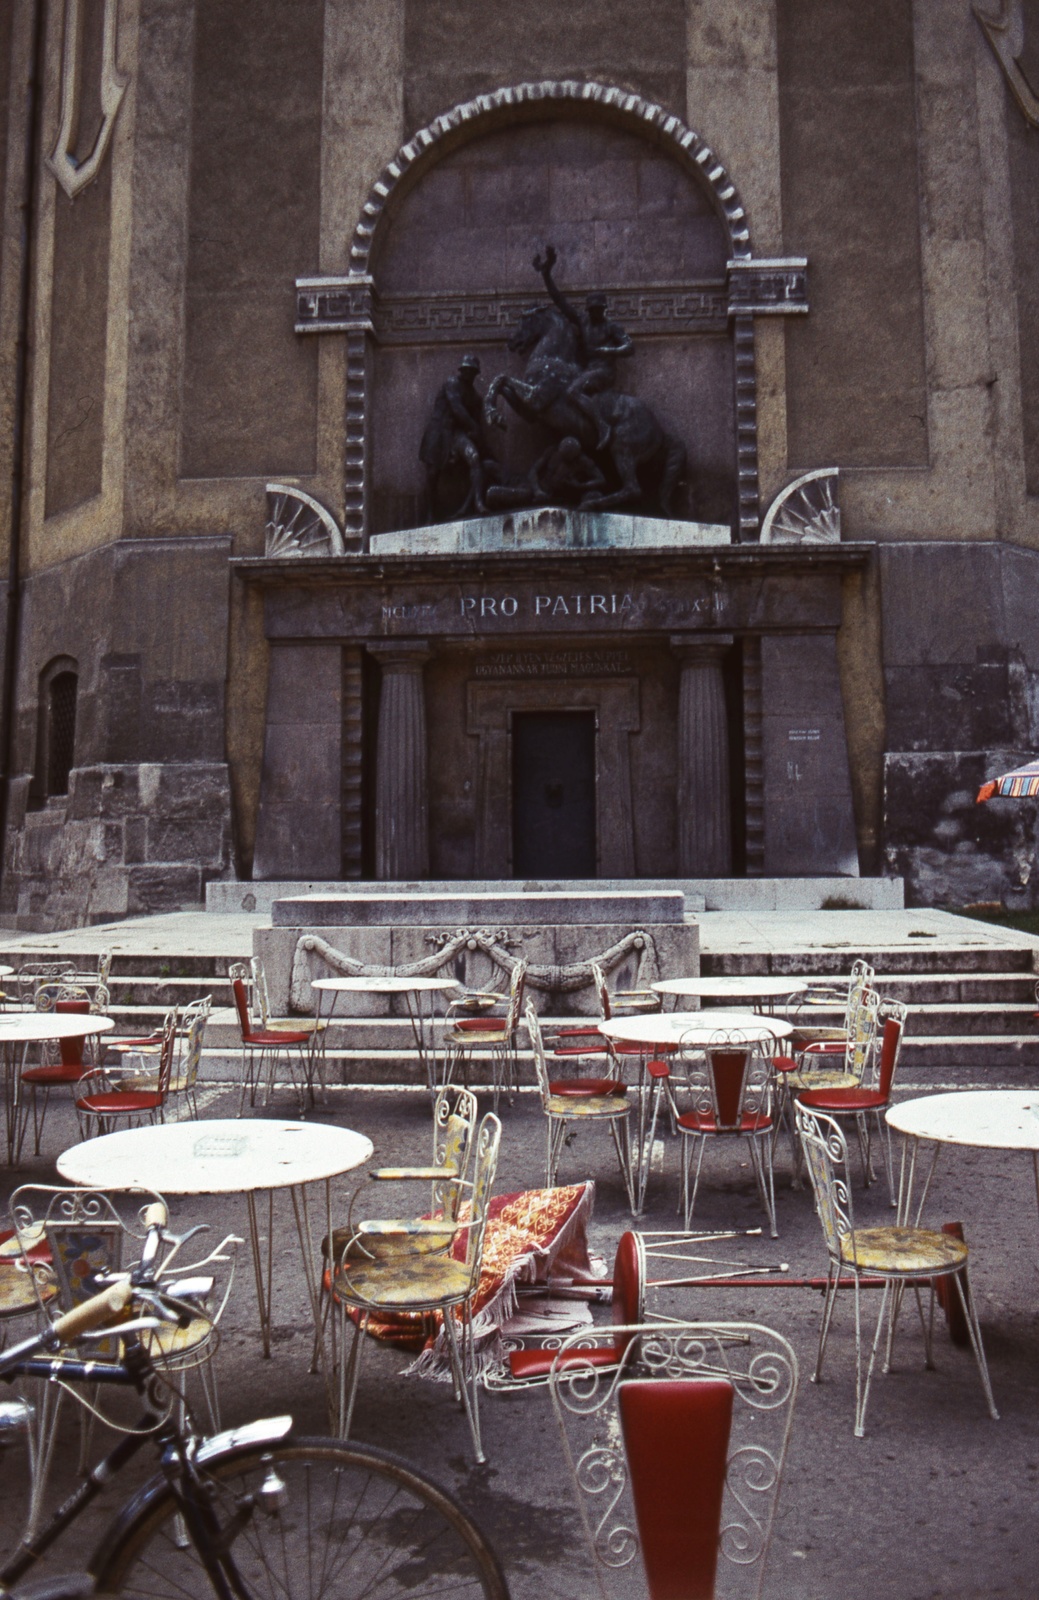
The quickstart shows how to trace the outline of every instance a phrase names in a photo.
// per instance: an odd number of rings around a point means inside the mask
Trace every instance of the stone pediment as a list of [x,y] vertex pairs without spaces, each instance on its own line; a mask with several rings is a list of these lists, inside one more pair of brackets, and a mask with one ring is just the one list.
[[497,514],[370,536],[370,550],[373,555],[483,553],[547,550],[678,549],[731,544],[731,531],[727,525],[673,520],[614,512],[597,512],[545,507]]

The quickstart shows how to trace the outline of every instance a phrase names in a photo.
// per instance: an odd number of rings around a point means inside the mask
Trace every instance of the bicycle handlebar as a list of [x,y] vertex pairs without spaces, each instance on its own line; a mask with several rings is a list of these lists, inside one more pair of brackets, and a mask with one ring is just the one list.
[[51,1333],[63,1343],[69,1343],[86,1333],[111,1321],[125,1309],[134,1293],[131,1283],[127,1280],[110,1287],[59,1317],[52,1325]]
[[142,1219],[145,1227],[150,1228],[154,1227],[165,1228],[168,1222],[168,1209],[163,1202],[159,1201],[149,1204],[144,1210]]

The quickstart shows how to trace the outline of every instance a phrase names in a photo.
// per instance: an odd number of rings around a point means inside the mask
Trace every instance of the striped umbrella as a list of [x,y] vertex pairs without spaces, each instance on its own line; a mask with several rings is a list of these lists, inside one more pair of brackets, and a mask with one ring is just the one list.
[[986,783],[981,786],[976,797],[977,804],[986,801],[994,795],[1009,797],[1030,797],[1039,796],[1039,760],[1035,760],[1025,765]]

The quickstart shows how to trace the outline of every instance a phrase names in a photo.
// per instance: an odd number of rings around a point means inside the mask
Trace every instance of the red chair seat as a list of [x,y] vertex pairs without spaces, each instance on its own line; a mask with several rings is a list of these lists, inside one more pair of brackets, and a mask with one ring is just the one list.
[[805,1047],[803,1054],[845,1054],[847,1050],[847,1043],[843,1040],[831,1040],[827,1041],[813,1041]]
[[[723,1134],[737,1132],[735,1128],[718,1125],[713,1113],[704,1113],[690,1112],[678,1117],[678,1127],[693,1132]],[[760,1132],[770,1128],[772,1124],[771,1117],[746,1113],[742,1116],[738,1132],[744,1133]]]
[[652,1053],[659,1055],[676,1053],[680,1045],[662,1043],[651,1045],[640,1045],[629,1041],[614,1040],[613,1045],[614,1052],[619,1055],[644,1056]]
[[776,1055],[773,1061],[775,1072],[788,1073],[795,1071],[797,1067],[797,1063],[794,1057],[786,1055]]
[[610,1078],[575,1078],[549,1082],[550,1094],[565,1097],[616,1096],[623,1097],[627,1092],[627,1085]]
[[801,1092],[797,1099],[803,1105],[826,1112],[857,1112],[884,1108],[888,1103],[888,1097],[879,1090],[868,1090],[856,1088],[831,1088]]
[[116,1091],[114,1092],[84,1096],[76,1102],[78,1109],[105,1115],[135,1114],[158,1109],[162,1103],[162,1099],[156,1091]]
[[311,1035],[305,1032],[265,1032],[261,1030],[243,1034],[243,1042],[250,1045],[258,1045],[264,1047],[279,1047],[291,1044],[299,1045],[310,1043]]
[[670,1076],[670,1068],[667,1062],[657,1059],[648,1061],[646,1070],[649,1077],[655,1079],[662,1079]]
[[89,1068],[83,1063],[67,1065],[63,1062],[57,1064],[40,1066],[26,1069],[21,1075],[23,1083],[34,1085],[50,1086],[56,1084],[70,1084],[80,1081]]
[[505,1027],[505,1021],[500,1017],[495,1018],[477,1017],[475,1018],[464,1018],[452,1020],[451,1026],[459,1031],[472,1032],[503,1032]]
[[[509,1352],[509,1363],[511,1374],[514,1378],[521,1379],[547,1376],[550,1372],[557,1355],[557,1350],[533,1348]],[[571,1350],[560,1358],[560,1366],[577,1365],[596,1368],[615,1366],[619,1358],[617,1350],[613,1346],[599,1347],[582,1350]]]

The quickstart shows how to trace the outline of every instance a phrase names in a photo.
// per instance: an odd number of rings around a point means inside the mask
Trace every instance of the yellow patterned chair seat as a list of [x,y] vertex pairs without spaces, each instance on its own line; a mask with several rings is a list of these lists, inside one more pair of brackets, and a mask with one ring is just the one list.
[[627,1101],[618,1095],[585,1096],[549,1095],[547,1106],[548,1114],[565,1118],[569,1120],[584,1117],[600,1118],[607,1117],[627,1117],[629,1109]]
[[802,1090],[858,1088],[861,1080],[853,1074],[837,1068],[832,1069],[813,1069],[806,1071],[796,1070],[785,1075],[784,1082],[795,1093]]
[[942,1232],[920,1228],[887,1226],[855,1229],[841,1240],[841,1259],[865,1272],[873,1271],[905,1277],[924,1276],[946,1272],[967,1265],[968,1249],[964,1242]]
[[214,1332],[214,1325],[207,1317],[196,1317],[184,1329],[174,1324],[164,1324],[141,1335],[150,1356],[159,1363],[172,1360],[179,1365],[192,1356],[201,1356],[210,1337]]
[[[382,1260],[403,1254],[428,1255],[450,1250],[458,1231],[455,1226],[440,1219],[400,1219],[361,1220],[354,1228],[333,1229],[332,1240],[333,1259],[338,1262],[345,1254],[348,1261]],[[327,1236],[322,1242],[322,1254],[327,1259]]]
[[28,1273],[12,1263],[0,1264],[0,1319],[17,1316],[37,1309],[41,1301],[46,1304],[57,1295],[57,1285],[43,1282],[38,1278],[35,1288]]
[[472,1283],[472,1272],[469,1265],[446,1256],[409,1256],[385,1262],[349,1266],[345,1275],[336,1275],[334,1287],[338,1298],[359,1307],[375,1306],[382,1312],[404,1311],[430,1305],[441,1305],[466,1299]]

